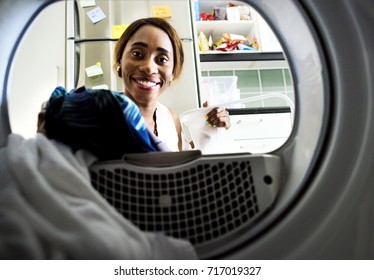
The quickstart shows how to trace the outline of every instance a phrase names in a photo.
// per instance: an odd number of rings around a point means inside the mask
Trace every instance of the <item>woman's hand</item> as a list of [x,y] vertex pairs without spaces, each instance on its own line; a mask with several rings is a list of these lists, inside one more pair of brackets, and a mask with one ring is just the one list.
[[41,111],[38,113],[37,130],[38,133],[42,133],[45,134],[45,120],[46,106],[47,102],[44,102],[41,107]]
[[[205,116],[207,124],[210,126],[217,127],[224,127],[227,129],[231,128],[231,123],[229,113],[225,108],[221,107],[215,107]],[[208,102],[204,102],[203,107],[207,107],[208,106]]]

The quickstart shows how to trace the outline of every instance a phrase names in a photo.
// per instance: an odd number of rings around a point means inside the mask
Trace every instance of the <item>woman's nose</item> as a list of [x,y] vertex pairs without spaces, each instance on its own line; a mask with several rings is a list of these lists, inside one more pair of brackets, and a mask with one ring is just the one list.
[[140,65],[139,69],[149,75],[154,74],[158,72],[158,68],[157,65],[153,59],[145,59],[141,65]]

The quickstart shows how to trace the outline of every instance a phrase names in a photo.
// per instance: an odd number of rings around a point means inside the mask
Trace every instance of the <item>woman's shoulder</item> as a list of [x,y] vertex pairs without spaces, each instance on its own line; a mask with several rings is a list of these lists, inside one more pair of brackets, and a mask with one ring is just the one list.
[[181,128],[180,120],[179,116],[174,109],[170,108],[163,104],[158,102],[157,105],[157,111],[161,114],[165,116],[166,115],[168,115],[170,120],[172,120],[174,123],[178,132],[179,132]]
[[173,118],[178,117],[178,115],[172,108],[168,107],[165,105],[159,102],[157,102],[157,110],[164,113],[170,113],[170,114]]

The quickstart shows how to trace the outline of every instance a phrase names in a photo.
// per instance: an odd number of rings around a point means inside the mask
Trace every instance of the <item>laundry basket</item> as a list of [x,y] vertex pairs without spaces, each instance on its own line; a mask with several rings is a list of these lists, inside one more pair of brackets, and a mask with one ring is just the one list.
[[[238,154],[229,156],[225,155],[203,155],[198,151],[187,151],[183,152],[163,152],[128,155],[122,160],[96,163],[90,167],[91,181],[94,188],[122,215],[144,231],[155,232],[161,232],[173,237],[189,240],[195,248],[199,257],[203,259],[216,257],[224,252],[234,248],[251,236],[246,234],[269,211],[276,200],[281,180],[281,161],[279,157],[274,155],[260,155]],[[243,234],[243,239],[237,237]]]
[[[250,233],[263,217],[270,212],[278,196],[281,180],[282,160],[278,155],[241,153],[223,154],[217,153],[204,155],[200,149],[180,152],[166,152],[135,154],[125,155],[122,160],[95,163],[89,168],[93,187],[124,217],[132,222],[142,230],[152,232],[160,232],[173,237],[189,240],[196,250],[199,257],[203,259],[215,258],[247,242],[253,237]],[[218,136],[218,129],[206,126],[204,115],[212,108],[201,108],[181,114],[181,122],[185,125],[196,144],[212,141],[212,135]],[[246,102],[258,100],[255,98],[241,100]],[[266,97],[276,97],[278,94],[270,94]]]

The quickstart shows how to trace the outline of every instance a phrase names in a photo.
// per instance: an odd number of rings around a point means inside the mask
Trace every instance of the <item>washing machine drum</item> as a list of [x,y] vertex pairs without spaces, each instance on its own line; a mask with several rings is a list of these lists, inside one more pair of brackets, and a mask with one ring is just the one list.
[[[293,129],[290,137],[284,145],[275,151],[267,154],[246,154],[202,155],[196,151],[176,153],[156,153],[151,156],[139,155],[129,155],[123,161],[97,162],[90,169],[92,184],[115,208],[144,231],[161,231],[174,237],[188,239],[194,246],[200,258],[269,259],[292,258],[309,259],[324,258],[374,258],[372,213],[373,209],[373,156],[374,130],[373,93],[374,38],[371,33],[374,17],[374,2],[370,0],[363,1],[347,0],[332,5],[322,0],[309,1],[305,0],[269,0],[261,3],[254,1],[245,1],[257,10],[271,26],[280,41],[289,64],[295,88],[295,112]],[[2,92],[0,122],[0,145],[5,146],[10,129],[7,102],[8,81],[16,50],[27,27],[41,10],[52,1],[18,1],[1,2],[1,19],[0,31],[7,39],[2,42],[0,70]]]

